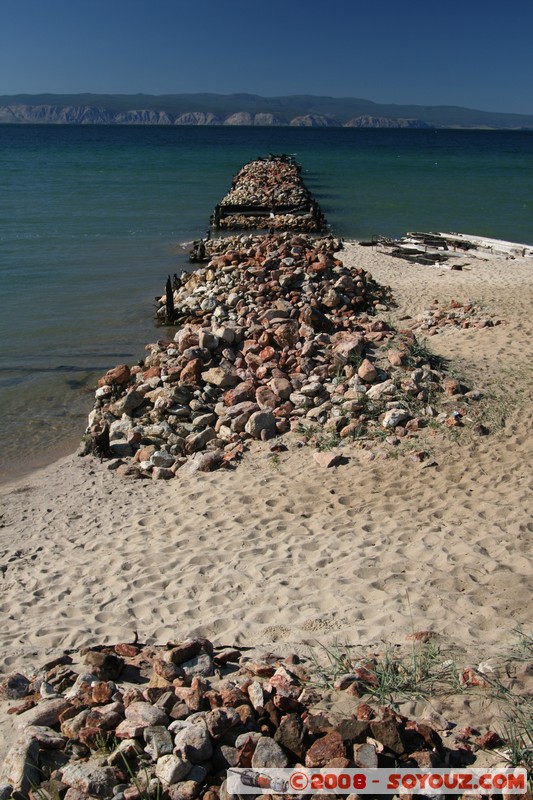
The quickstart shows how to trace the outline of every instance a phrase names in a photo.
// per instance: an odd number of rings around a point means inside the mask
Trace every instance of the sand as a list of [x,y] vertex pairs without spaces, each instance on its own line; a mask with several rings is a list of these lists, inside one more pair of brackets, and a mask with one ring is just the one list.
[[[141,641],[160,642],[199,634],[219,644],[256,645],[265,648],[304,648],[341,642],[376,648],[386,642],[401,643],[412,630],[432,630],[444,646],[458,649],[466,664],[500,651],[513,637],[512,630],[530,625],[529,601],[532,521],[532,464],[530,346],[533,323],[533,259],[463,258],[464,271],[413,265],[391,257],[381,249],[346,245],[344,261],[368,269],[379,282],[391,285],[399,307],[382,315],[393,322],[421,313],[433,298],[482,301],[487,316],[506,322],[491,329],[450,329],[428,340],[433,351],[449,358],[470,385],[494,395],[487,423],[493,432],[485,437],[426,434],[420,444],[432,458],[421,464],[373,445],[342,447],[347,463],[326,471],[313,461],[313,449],[288,438],[289,450],[273,458],[267,444],[255,443],[236,471],[189,475],[170,482],[129,482],[109,472],[104,463],[72,455],[0,489],[0,549],[1,581],[0,671],[29,670],[67,649],[89,644],[131,641],[136,631]],[[10,721],[0,717],[0,757],[4,752]]]

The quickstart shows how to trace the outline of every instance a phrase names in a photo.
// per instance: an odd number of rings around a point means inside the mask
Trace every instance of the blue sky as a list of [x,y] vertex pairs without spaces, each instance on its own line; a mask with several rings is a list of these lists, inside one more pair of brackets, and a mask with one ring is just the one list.
[[250,0],[0,0],[0,94],[53,92],[142,93],[155,94],[200,92],[235,93],[244,92],[268,96],[308,94],[366,98],[375,102],[428,105],[456,105],[487,110],[533,114],[533,0],[509,0],[505,3],[483,0]]

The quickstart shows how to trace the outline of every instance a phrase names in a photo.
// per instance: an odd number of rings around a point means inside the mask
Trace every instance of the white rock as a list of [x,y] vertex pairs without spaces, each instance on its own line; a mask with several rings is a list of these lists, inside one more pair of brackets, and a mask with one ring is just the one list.
[[385,428],[393,428],[410,418],[411,414],[407,410],[400,408],[394,408],[386,412],[381,425]]

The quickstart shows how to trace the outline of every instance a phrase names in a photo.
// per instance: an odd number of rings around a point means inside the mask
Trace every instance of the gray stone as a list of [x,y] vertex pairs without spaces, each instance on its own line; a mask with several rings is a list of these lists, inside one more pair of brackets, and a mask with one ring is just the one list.
[[115,768],[111,767],[102,766],[94,760],[90,760],[86,762],[73,762],[69,764],[63,769],[61,778],[62,782],[68,786],[96,797],[107,798],[113,795],[112,789],[119,781],[119,774]]
[[199,347],[207,349],[211,351],[215,350],[219,344],[219,338],[215,334],[210,331],[202,328],[199,332]]
[[202,762],[210,758],[213,751],[211,742],[205,721],[200,719],[178,732],[175,738],[174,753],[195,764]]
[[261,438],[262,431],[265,431],[269,434],[276,434],[276,424],[277,420],[271,411],[261,411],[261,410],[252,414],[245,426],[245,431],[254,438]]
[[208,677],[214,675],[214,662],[212,656],[207,653],[199,653],[198,655],[184,662],[180,665],[184,672],[186,677]]
[[58,733],[50,727],[46,726],[30,726],[24,730],[27,735],[36,740],[42,749],[62,749],[65,745],[68,738]]
[[190,454],[204,449],[208,442],[216,438],[216,431],[211,427],[205,427],[202,431],[187,437],[185,447],[185,452]]
[[11,700],[20,699],[30,693],[30,681],[25,676],[20,673],[13,673],[0,683],[0,698]]
[[374,745],[370,743],[362,743],[353,745],[353,756],[355,765],[366,769],[376,768],[378,765],[378,758],[376,749]]
[[288,766],[288,759],[282,749],[272,738],[263,736],[258,741],[252,759],[252,766],[255,770],[267,767],[277,767],[282,768]]
[[145,751],[156,761],[162,756],[172,754],[173,750],[173,743],[171,734],[165,726],[151,726],[144,729],[143,733],[146,744]]
[[25,728],[29,726],[37,725],[52,726],[57,724],[60,714],[70,707],[70,703],[65,698],[57,698],[43,701],[33,708],[21,714],[17,718],[16,723],[19,728]]
[[411,417],[411,414],[407,410],[400,408],[393,408],[386,412],[383,419],[382,424],[383,428],[394,428]]
[[169,468],[173,466],[176,458],[169,453],[163,450],[159,450],[152,454],[150,458],[150,462],[153,466],[158,467]]
[[7,783],[12,787],[13,791],[26,795],[31,788],[39,784],[42,777],[39,767],[39,742],[25,733],[17,739],[10,749],[0,770],[0,784]]
[[202,373],[202,379],[207,383],[220,388],[228,388],[236,385],[241,382],[240,377],[233,372],[220,367],[212,367]]
[[377,383],[373,385],[367,390],[366,395],[369,399],[373,400],[377,400],[384,396],[391,395],[396,391],[393,381],[388,379],[380,383]]
[[255,745],[263,735],[259,732],[255,731],[251,731],[240,734],[235,741],[235,746],[238,750],[247,742],[250,738]]
[[217,421],[217,415],[213,413],[205,413],[195,417],[194,418],[192,423],[194,428],[200,429],[208,427],[215,425]]
[[169,754],[160,757],[157,762],[155,772],[156,776],[164,785],[169,786],[183,780],[189,773],[192,766],[190,762],[173,754]]
[[219,707],[214,709],[206,714],[205,719],[209,733],[215,739],[221,737],[231,728],[241,723],[241,719],[238,713],[232,708]]
[[221,465],[223,458],[223,452],[219,450],[212,451],[196,453],[190,458],[185,467],[182,467],[180,471],[184,471],[187,473],[193,474],[196,472],[210,472],[217,469]]
[[167,725],[169,721],[167,714],[163,710],[156,707],[147,702],[136,701],[130,704],[125,710],[125,716],[127,721],[143,729],[153,726]]

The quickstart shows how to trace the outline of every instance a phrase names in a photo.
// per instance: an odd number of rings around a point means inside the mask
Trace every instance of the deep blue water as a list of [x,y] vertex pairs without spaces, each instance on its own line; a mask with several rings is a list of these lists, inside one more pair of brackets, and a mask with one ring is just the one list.
[[247,160],[270,152],[294,154],[302,165],[305,181],[321,205],[335,234],[350,238],[366,238],[376,233],[396,237],[410,230],[442,230],[476,234],[533,244],[533,132],[268,128],[0,126],[0,399],[2,411],[2,440],[0,468],[16,469],[54,443],[63,444],[81,436],[96,374],[121,361],[134,362],[143,355],[144,345],[158,335],[153,324],[153,297],[162,291],[166,276],[186,264],[186,243],[205,234],[213,206],[227,192],[234,174]]

